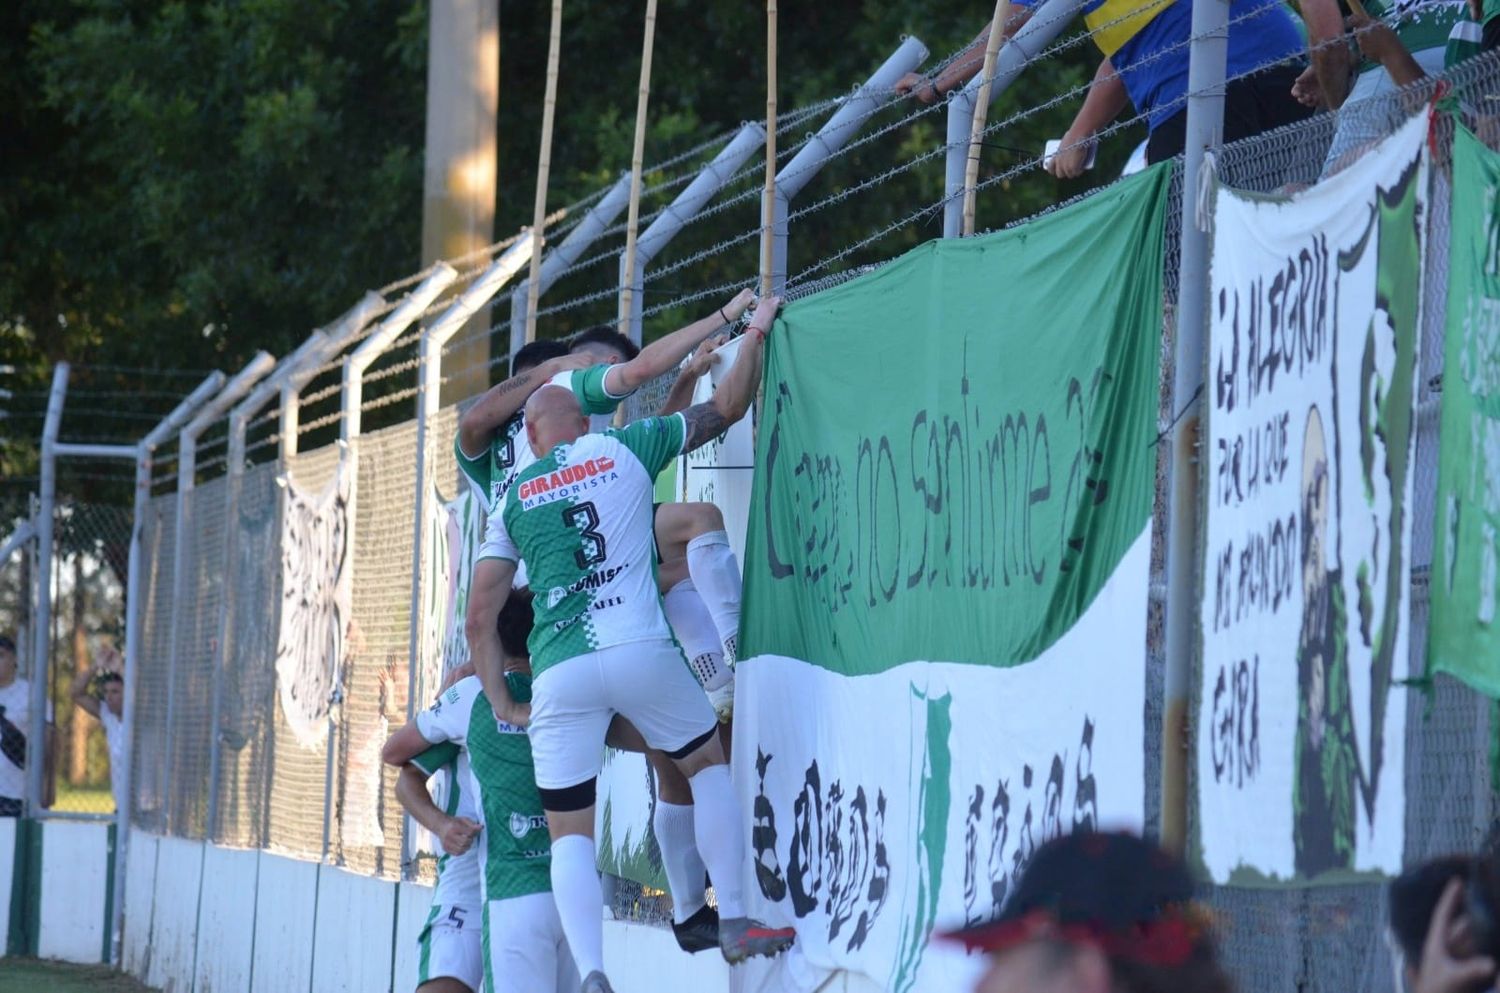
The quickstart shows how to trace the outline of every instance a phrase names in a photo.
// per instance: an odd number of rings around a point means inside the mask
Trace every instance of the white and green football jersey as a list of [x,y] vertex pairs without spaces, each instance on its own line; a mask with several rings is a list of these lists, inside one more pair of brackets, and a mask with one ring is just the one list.
[[[485,827],[477,847],[486,900],[501,900],[550,890],[550,839],[535,779],[530,743],[525,730],[497,720],[476,676],[468,676],[443,692],[431,708],[418,714],[415,723],[425,739],[435,744],[451,741],[468,753],[469,767],[466,783],[475,800]],[[512,696],[521,703],[531,700],[531,679],[515,673],[505,677]]]
[[529,643],[533,672],[538,675],[556,663],[592,651],[630,642],[673,640],[663,613],[656,581],[656,549],[652,521],[654,479],[682,451],[687,426],[681,414],[643,419],[625,428],[587,435],[558,447],[517,474],[496,517],[491,518],[484,555],[526,563],[536,622]]
[[[487,452],[472,456],[464,452],[460,439],[455,434],[454,447],[460,468],[487,512],[492,514],[503,499],[516,475],[536,460],[524,432],[524,414],[519,412],[498,429]],[[584,369],[558,373],[548,383],[571,389],[585,414],[591,417],[591,430],[607,429],[612,414],[625,396],[612,396],[605,387],[604,380],[608,365],[601,364]]]
[[[482,907],[483,895],[477,844],[460,856],[444,854],[438,860],[436,881],[427,926],[445,918],[457,926],[478,926],[478,915]],[[482,823],[482,817],[473,801],[472,792],[464,787],[469,767],[467,753],[452,741],[431,746],[411,760],[414,765],[430,777],[437,776],[442,780],[436,800],[440,808],[450,816],[464,817]]]

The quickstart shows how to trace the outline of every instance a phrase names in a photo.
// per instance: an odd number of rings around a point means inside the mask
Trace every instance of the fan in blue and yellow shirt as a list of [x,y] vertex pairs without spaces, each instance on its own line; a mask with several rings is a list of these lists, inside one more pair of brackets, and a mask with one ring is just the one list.
[[[1105,58],[1052,167],[1055,174],[1069,176],[1081,173],[1088,140],[1130,104],[1146,119],[1150,133],[1146,156],[1152,164],[1179,154],[1184,144],[1192,0],[1086,0],[1082,8],[1086,25]],[[1279,0],[1230,0],[1226,103],[1223,135],[1228,142],[1305,118],[1310,111],[1291,97],[1291,86],[1300,71],[1304,44],[1294,19]],[[932,79],[911,74],[897,84],[897,89],[929,103],[979,73],[989,28]],[[1013,0],[1016,11],[1005,27],[1006,37],[1014,35],[1044,0]]]

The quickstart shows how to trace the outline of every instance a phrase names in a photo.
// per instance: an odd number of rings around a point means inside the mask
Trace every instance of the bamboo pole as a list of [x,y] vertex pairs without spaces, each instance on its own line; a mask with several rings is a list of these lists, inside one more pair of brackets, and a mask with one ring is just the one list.
[[1005,25],[1009,18],[1010,0],[997,0],[986,46],[980,86],[972,120],[964,185],[964,201],[962,221],[962,236],[973,235],[976,207],[976,188],[982,136],[987,120],[992,80]]
[[560,50],[562,0],[553,0],[544,101],[542,131],[539,152],[537,181],[531,232],[532,248],[530,263],[527,318],[525,340],[529,343],[536,339],[536,316],[543,234],[545,223],[545,207],[549,176]]
[[777,89],[777,0],[767,0],[766,8],[767,24],[767,98],[765,190],[763,200],[760,281],[761,296],[769,296],[772,290],[772,268],[774,233],[774,205],[776,165]]
[[636,250],[643,165],[643,155],[649,97],[657,0],[647,0],[632,161],[630,190],[628,204],[625,256],[619,316],[619,332],[629,337],[636,269]]

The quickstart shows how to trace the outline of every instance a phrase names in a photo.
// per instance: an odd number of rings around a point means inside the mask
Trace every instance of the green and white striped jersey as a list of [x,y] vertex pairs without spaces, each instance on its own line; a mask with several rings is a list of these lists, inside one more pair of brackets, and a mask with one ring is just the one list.
[[[464,787],[469,767],[467,753],[451,741],[429,747],[410,761],[429,777],[439,776],[442,781],[436,801],[447,815],[463,817],[482,823],[482,818],[473,800],[472,792]],[[452,908],[459,908],[459,913],[478,913],[483,901],[477,844],[462,855],[454,856],[444,853],[438,858],[437,877],[432,902],[433,910],[429,922],[454,913]]]
[[[443,692],[431,708],[416,715],[416,724],[423,737],[435,744],[452,741],[468,754],[469,772],[466,783],[476,802],[485,828],[477,846],[486,900],[501,900],[550,890],[550,839],[535,779],[529,740],[524,729],[497,720],[476,676],[468,676]],[[513,673],[505,676],[512,697],[523,703],[531,699],[531,678]]]
[[1475,21],[1470,18],[1466,8],[1465,15],[1453,28],[1449,36],[1445,51],[1444,64],[1445,69],[1453,67],[1460,63],[1482,53],[1485,26],[1500,15],[1500,0],[1483,0],[1481,9],[1482,21]]
[[[1364,0],[1363,5],[1371,17],[1384,21],[1393,29],[1408,51],[1414,53],[1445,46],[1456,23],[1467,17],[1467,0]],[[1360,63],[1361,74],[1381,67],[1379,63],[1365,60]],[[1340,0],[1340,10],[1346,17],[1351,12],[1346,0]]]
[[[487,513],[493,513],[504,497],[516,475],[536,460],[524,432],[524,413],[518,412],[496,432],[488,451],[472,456],[464,452],[460,438],[455,434],[454,447],[459,466]],[[608,417],[625,397],[611,395],[604,386],[604,378],[609,366],[602,364],[585,369],[558,373],[548,383],[571,389],[577,398],[584,413],[591,416],[591,429],[600,430],[608,427]],[[596,423],[595,418],[604,417],[603,423]]]
[[518,473],[500,508],[498,526],[492,517],[485,554],[526,563],[536,622],[529,643],[533,671],[537,676],[558,662],[593,651],[630,642],[673,640],[663,613],[656,581],[656,555],[652,515],[655,476],[683,449],[687,427],[681,414],[643,419],[623,429],[585,435],[570,444],[560,446]]

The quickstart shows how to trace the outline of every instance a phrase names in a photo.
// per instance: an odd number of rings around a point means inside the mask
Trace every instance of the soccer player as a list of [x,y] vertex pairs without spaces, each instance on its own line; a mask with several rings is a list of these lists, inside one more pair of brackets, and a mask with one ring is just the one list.
[[593,836],[595,790],[607,728],[616,713],[630,719],[650,745],[669,754],[689,779],[695,804],[695,837],[718,894],[721,952],[729,963],[785,950],[795,937],[792,929],[772,929],[746,916],[740,879],[745,856],[741,814],[718,737],[714,712],[688,670],[664,617],[656,584],[651,505],[653,479],[671,459],[710,440],[746,413],[760,380],[764,339],[780,301],[762,299],[733,367],[710,401],[666,418],[647,418],[621,430],[587,435],[588,420],[575,392],[549,384],[526,401],[526,437],[536,461],[518,473],[492,518],[479,564],[494,570],[502,608],[520,561],[528,562],[536,625],[529,643],[535,675],[531,704],[509,694],[497,639],[469,624],[475,667],[501,723],[530,727],[536,778],[552,839],[552,891],[587,993],[611,991],[603,970],[600,885]]
[[[460,821],[452,813],[436,811],[426,792],[422,773],[457,757],[445,745],[457,746],[468,759],[463,782],[483,819],[484,829],[476,848],[484,892],[481,923],[484,986],[491,993],[571,993],[579,988],[579,980],[551,893],[549,840],[534,777],[530,744],[525,729],[497,720],[477,678],[469,675],[442,692],[438,700],[390,738],[381,755],[388,764],[413,763],[418,771],[401,773],[407,785],[398,787],[402,801],[422,823],[440,834],[448,851],[450,837],[459,846],[472,838],[477,825]],[[531,626],[530,597],[520,594],[500,615],[498,636],[505,656],[507,691],[516,698],[529,699],[531,690],[525,655],[526,635]],[[480,988],[467,977],[460,979],[470,991]],[[437,988],[458,993],[459,986]]]

